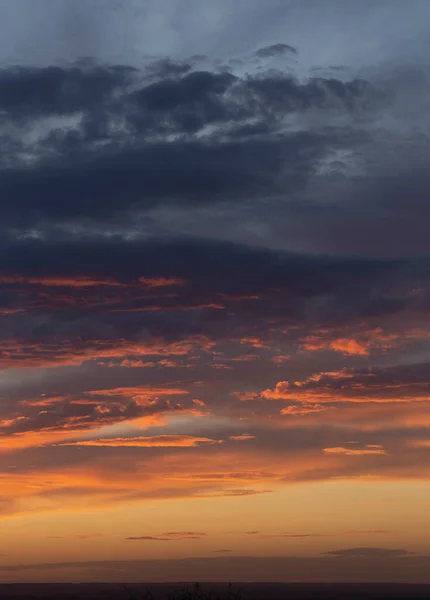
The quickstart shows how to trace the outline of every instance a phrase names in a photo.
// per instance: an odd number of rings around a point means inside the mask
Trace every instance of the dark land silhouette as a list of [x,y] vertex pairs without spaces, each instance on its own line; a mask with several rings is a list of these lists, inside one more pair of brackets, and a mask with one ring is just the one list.
[[283,583],[235,584],[229,588],[229,584],[203,584],[196,590],[194,584],[167,583],[151,584],[105,584],[101,583],[87,584],[15,584],[0,584],[0,600],[78,600],[250,600],[311,600],[315,599],[326,600],[399,600],[403,599],[418,600],[430,599],[430,585],[383,583],[379,584],[329,583]]

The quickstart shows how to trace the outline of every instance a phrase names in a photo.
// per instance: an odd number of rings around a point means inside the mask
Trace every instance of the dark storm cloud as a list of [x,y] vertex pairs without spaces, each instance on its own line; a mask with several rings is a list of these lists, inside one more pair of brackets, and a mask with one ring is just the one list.
[[[2,224],[22,227],[41,226],[50,222],[102,222],[161,206],[199,206],[216,202],[235,202],[289,193],[301,188],[315,171],[319,162],[333,144],[348,144],[367,138],[367,133],[355,126],[356,118],[381,106],[381,93],[365,80],[342,81],[334,79],[312,78],[304,83],[280,71],[266,71],[256,75],[237,76],[229,72],[189,71],[189,65],[161,59],[142,72],[122,66],[78,65],[41,68],[19,67],[3,70],[0,74],[0,104],[4,117],[2,128],[3,146],[8,149],[0,176]],[[283,122],[287,115],[299,114],[303,118],[316,112],[329,115],[344,114],[349,126],[286,131]],[[71,116],[77,117],[74,123],[43,124],[39,118]]]
[[304,111],[313,109],[328,110],[352,110],[362,108],[372,108],[372,104],[377,107],[378,93],[371,84],[363,80],[354,80],[346,83],[336,79],[312,78],[302,85],[290,77],[281,77],[275,74],[248,80],[246,85],[265,103],[268,108],[277,109],[280,115],[295,111]]
[[[213,73],[205,71],[195,71],[184,76],[178,79],[172,79],[166,78],[159,82],[144,87],[135,93],[134,99],[143,110],[168,112],[173,110],[182,105],[196,108],[201,101],[204,104],[212,98],[223,95],[233,84],[238,78],[229,73]],[[208,103],[207,108],[211,108]]]
[[[166,144],[156,143],[133,149],[99,151],[92,155],[73,155],[67,159],[24,169],[16,168],[0,174],[0,192],[4,200],[1,207],[3,225],[26,227],[52,222],[75,221],[81,222],[110,220],[132,216],[133,212],[152,209],[162,204],[173,205],[200,205],[216,201],[224,201],[231,196],[236,199],[265,193],[268,188],[275,191],[282,166],[291,154],[295,170],[289,165],[290,176],[289,185],[294,186],[302,182],[310,165],[297,153],[302,141],[306,148],[308,137],[299,135],[297,139],[286,144],[274,141],[257,140],[249,144],[232,143],[225,146],[186,141]],[[318,151],[311,142],[308,152]]]
[[261,58],[265,58],[282,55],[293,53],[291,54],[297,54],[297,50],[288,44],[278,43],[279,44],[274,44],[260,49],[256,52],[256,56]]
[[[79,111],[86,112],[96,118],[98,112],[110,111],[112,117],[121,114],[126,118],[133,105],[141,111],[151,115],[154,120],[171,122],[172,130],[185,133],[197,130],[206,123],[236,120],[246,117],[282,117],[290,112],[316,108],[349,111],[361,107],[378,108],[386,97],[376,86],[362,79],[354,78],[348,81],[333,78],[313,77],[303,81],[281,70],[266,69],[256,74],[236,75],[228,70],[223,71],[193,70],[192,61],[181,62],[166,58],[151,62],[141,70],[125,65],[99,65],[89,58],[68,66],[33,67],[27,66],[6,67],[0,70],[0,108],[8,116],[26,118],[70,113]],[[198,119],[195,127],[186,127],[185,116],[191,117],[193,112]],[[142,125],[151,125],[151,120],[145,121],[142,113]],[[181,110],[183,114],[184,126],[181,130]],[[265,50],[276,49],[277,45]],[[157,127],[162,130],[160,121]]]
[[135,69],[123,66],[102,67],[90,64],[86,67],[77,65],[70,67],[55,66],[43,68],[29,67],[15,67],[0,70],[0,110],[10,117],[15,118],[27,119],[44,116],[59,115],[82,111],[90,111],[102,107],[107,104],[116,88],[121,88],[130,81]]
[[56,236],[37,239],[29,237],[18,239],[4,236],[0,243],[0,271],[2,275],[35,277],[84,276],[105,276],[121,282],[130,282],[139,277],[176,277],[212,281],[212,289],[222,291],[240,291],[242,284],[245,291],[263,291],[267,288],[296,288],[299,293],[312,295],[333,292],[347,284],[354,285],[366,280],[375,284],[385,277],[389,281],[391,277],[408,280],[427,274],[430,268],[427,261],[375,260],[350,257],[340,258],[320,255],[308,255],[278,251],[232,243],[189,237],[166,239],[151,238],[128,241],[119,237],[64,237]]
[[[406,67],[398,71],[379,71],[368,76],[339,79],[328,77],[297,78],[284,72],[268,69],[246,75],[212,70],[193,71],[192,62],[158,59],[139,71],[125,66],[102,66],[91,62],[46,68],[14,67],[0,72],[3,160],[0,181],[2,228],[90,227],[164,227],[160,214],[175,213],[174,228],[230,239],[252,240],[256,229],[265,243],[284,248],[373,255],[417,255],[428,253],[426,190],[429,186],[425,157],[428,150],[427,137],[414,134],[414,110],[426,113],[425,94],[429,79],[422,69]],[[208,211],[227,211],[221,222]],[[151,211],[151,222],[142,218]],[[383,125],[388,117],[393,127]]]

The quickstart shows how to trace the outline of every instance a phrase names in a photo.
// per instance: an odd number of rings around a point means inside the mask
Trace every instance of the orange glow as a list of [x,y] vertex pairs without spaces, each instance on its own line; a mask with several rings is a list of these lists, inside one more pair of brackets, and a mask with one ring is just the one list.
[[377,445],[368,445],[364,448],[359,449],[355,448],[346,448],[340,447],[328,448],[324,448],[323,452],[326,454],[342,454],[348,456],[354,456],[377,455],[382,455],[387,453],[381,446]]
[[401,332],[386,332],[382,328],[378,327],[373,329],[367,329],[365,328],[349,337],[338,336],[336,331],[326,330],[321,330],[305,337],[302,341],[302,348],[307,351],[314,351],[327,349],[339,352],[345,355],[369,356],[372,350],[379,350],[386,351],[407,340],[412,340],[427,339],[430,335],[428,330],[415,327],[408,328]]
[[177,286],[184,286],[186,282],[183,278],[169,277],[151,277],[153,278],[144,277],[138,278],[138,282],[149,288],[159,288]]
[[[38,285],[48,287],[63,287],[80,288],[103,287],[129,287],[134,283],[124,283],[111,279],[86,277],[82,276],[76,277],[36,277],[8,276],[2,275],[0,278],[0,283],[7,284],[17,284]],[[141,277],[136,281],[140,284],[150,289],[185,285],[185,280],[180,278],[168,277],[155,277],[151,278]]]
[[325,349],[330,349],[344,354],[357,355],[362,355],[367,356],[369,353],[369,346],[362,342],[361,343],[354,339],[343,339],[341,338],[325,341],[312,336],[305,339],[303,343],[303,348],[309,351],[313,351]]
[[116,340],[102,340],[84,341],[79,338],[75,340],[66,340],[59,344],[40,344],[26,345],[16,341],[0,342],[0,367],[4,369],[16,367],[38,367],[48,368],[63,364],[79,366],[86,362],[93,360],[101,361],[105,359],[122,359],[126,357],[153,356],[188,356],[192,353],[205,348],[207,343],[206,338],[197,338],[187,341],[175,343],[164,343],[156,340],[146,343],[139,343],[127,341],[122,339]]
[[0,276],[0,283],[5,284],[17,284],[38,285],[48,287],[63,287],[80,288],[103,287],[124,287],[127,285],[110,279],[101,279],[86,277],[66,278],[68,277],[39,277],[5,276]]

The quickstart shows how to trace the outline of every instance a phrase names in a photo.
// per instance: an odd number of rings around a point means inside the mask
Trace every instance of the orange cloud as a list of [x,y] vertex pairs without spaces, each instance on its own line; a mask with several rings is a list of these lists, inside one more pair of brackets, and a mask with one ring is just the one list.
[[[177,388],[141,386],[128,388],[118,388],[85,392],[82,397],[48,396],[20,401],[20,405],[39,409],[36,414],[34,410],[26,414],[0,420],[0,449],[7,450],[46,445],[68,440],[73,436],[89,433],[103,426],[128,421],[138,423],[140,427],[146,427],[163,424],[165,412],[175,412],[196,416],[208,415],[208,410],[203,411],[203,407],[193,402],[186,405],[169,402],[170,397],[187,395],[188,391]],[[75,406],[84,407],[76,415]],[[60,402],[61,408],[56,407]]]
[[145,277],[138,278],[138,282],[149,288],[159,288],[175,286],[181,286],[185,285],[186,281],[184,279],[176,277],[153,277],[151,278]]
[[359,342],[354,339],[340,338],[332,340],[325,340],[321,339],[316,336],[309,336],[303,340],[302,347],[303,348],[308,351],[313,351],[325,349],[330,349],[337,352],[340,352],[346,355],[369,355],[369,344],[363,342]]
[[[77,444],[72,447],[57,446],[54,454],[80,457],[82,462],[72,466],[61,464],[56,467],[24,471],[12,469],[5,473],[0,471],[0,486],[2,497],[0,516],[47,512],[87,510],[159,499],[240,497],[268,493],[267,487],[260,487],[261,483],[275,478],[263,472],[250,474],[240,473],[225,478],[203,477],[208,471],[217,468],[220,474],[233,455],[224,451],[225,446],[217,441],[206,438],[201,442],[197,439],[176,440],[172,437],[154,436],[147,446],[144,440],[144,447],[164,447],[179,443],[170,452],[152,453],[150,461],[142,462],[141,448],[130,448],[126,454],[122,452],[120,447],[113,447],[108,460],[100,460],[107,448],[100,448],[100,452],[88,454],[89,447]],[[205,449],[207,445],[215,447],[220,451],[207,453]],[[189,448],[193,448],[193,459],[189,460]],[[194,474],[203,476],[193,478]],[[241,486],[234,486],[240,481]],[[255,462],[250,458],[249,463]]]
[[131,308],[124,308],[112,309],[111,312],[118,313],[128,313],[151,312],[174,311],[191,311],[196,310],[207,309],[224,310],[225,306],[221,304],[212,302],[208,303],[200,303],[199,303],[184,305],[175,304],[171,305],[158,305],[142,306]]
[[[146,361],[129,359],[125,359],[120,363],[120,367],[127,368],[151,368],[155,367],[157,363],[156,363],[152,361]],[[114,366],[114,362],[113,364],[109,365],[110,366]]]
[[4,315],[4,316],[16,314],[22,312],[26,310],[23,308],[0,308],[0,315]]
[[275,363],[279,365],[283,365],[287,362],[291,360],[291,355],[279,355],[274,357],[273,356],[272,361]]
[[260,394],[256,392],[233,392],[232,395],[234,396],[242,402],[245,402],[255,400],[259,398]]
[[401,367],[391,367],[368,369],[344,369],[340,371],[322,372],[311,376],[302,381],[279,381],[273,390],[268,389],[261,392],[261,397],[270,400],[282,400],[302,403],[306,405],[341,403],[373,403],[422,402],[430,400],[430,391],[426,380],[418,367],[424,372],[426,365],[419,365],[415,368]]
[[358,535],[362,534],[367,535],[373,535],[373,534],[377,535],[381,534],[381,535],[393,533],[392,532],[391,530],[383,529],[374,529],[364,530],[356,529],[352,529],[344,532],[347,535]]
[[127,287],[127,284],[116,281],[112,279],[84,277],[34,277],[12,276],[0,276],[0,283],[16,285],[14,284],[37,285],[47,287],[63,287],[80,288],[103,287]]
[[403,331],[390,332],[384,331],[380,326],[372,329],[366,329],[353,333],[349,336],[341,335],[335,330],[324,329],[309,335],[302,339],[301,346],[304,350],[311,351],[323,350],[327,349],[347,355],[355,355],[368,356],[372,349],[387,350],[405,342],[406,340],[425,339],[430,336],[430,332],[424,329],[414,328]]
[[[99,434],[97,439],[77,440],[76,432],[70,432],[66,440],[64,431],[51,436],[51,442],[56,446],[51,453],[50,467],[41,467],[36,470],[23,468],[19,452],[6,458],[8,464],[17,464],[19,468],[0,474],[1,506],[5,515],[98,508],[156,499],[242,497],[269,493],[280,486],[307,481],[350,479],[365,475],[372,466],[372,476],[395,479],[402,477],[430,477],[429,460],[417,461],[417,453],[412,451],[407,455],[402,454],[402,464],[396,467],[392,461],[388,463],[384,457],[384,448],[376,445],[345,447],[338,443],[319,445],[305,449],[300,441],[300,450],[295,444],[289,450],[275,444],[272,450],[244,443],[223,443],[209,435],[174,435],[123,437],[108,438]],[[45,451],[34,451],[35,461],[48,455]],[[144,460],[145,448],[153,448],[150,460]],[[27,454],[22,459],[27,464],[31,455]],[[54,467],[57,455],[59,463]]]
[[19,417],[8,419],[0,420],[0,428],[2,428],[6,429],[14,427],[15,425],[21,421],[25,421],[29,418],[25,416],[19,416]]
[[175,388],[151,386],[143,386],[110,388],[106,389],[94,390],[87,392],[88,395],[93,396],[98,396],[111,397],[109,396],[130,398],[136,401],[145,403],[158,397],[162,396],[164,397],[169,396],[186,395],[190,393],[188,391],[180,388]]
[[231,362],[246,362],[258,360],[260,359],[260,355],[255,353],[247,353],[242,355],[241,355],[231,358],[227,358],[224,360]]
[[100,363],[105,359],[132,359],[141,360],[141,356],[187,356],[188,360],[197,351],[205,349],[209,341],[204,337],[197,337],[186,341],[168,343],[158,340],[147,342],[131,342],[123,339],[111,340],[98,340],[84,341],[78,338],[74,340],[64,340],[56,344],[51,343],[47,344],[40,343],[34,344],[18,340],[0,341],[0,369],[23,367],[52,367],[60,365],[77,366],[89,361],[96,361]]
[[[18,284],[33,285],[37,285],[47,287],[63,287],[80,288],[103,287],[130,287],[134,285],[132,282],[126,283],[115,280],[111,278],[103,278],[82,276],[70,277],[51,277],[47,276],[43,277],[26,277],[18,275],[14,276],[6,276],[0,276],[0,283],[14,285]],[[155,277],[149,278],[145,277],[141,277],[136,280],[140,284],[151,289],[185,285],[185,279],[174,277]]]
[[207,472],[195,474],[192,473],[181,476],[176,475],[171,477],[176,481],[200,481],[204,482],[217,481],[242,481],[251,482],[269,480],[275,480],[279,477],[276,473],[264,471],[263,470],[259,471],[245,470],[247,471],[233,472],[224,471],[214,472]]
[[[44,428],[40,430],[28,430],[21,433],[7,433],[5,430],[0,437],[0,451],[10,451],[28,448],[55,445],[68,440],[75,442],[77,435],[82,436],[89,436],[102,427],[119,423],[131,421],[143,429],[156,426],[163,426],[167,423],[163,412],[156,412],[147,416],[140,416],[132,418],[128,418],[126,412],[122,418],[119,414],[113,420],[110,416],[108,407],[106,407],[105,413],[107,418],[103,418],[103,411],[99,411],[99,415],[96,420],[85,420],[81,418],[68,417],[62,421],[56,426]],[[179,412],[199,416],[201,413],[193,409],[186,410],[181,408]],[[75,443],[72,445],[79,445],[81,444]]]
[[68,442],[56,444],[59,446],[80,446],[103,447],[195,447],[204,444],[220,444],[223,440],[217,440],[205,437],[197,437],[185,435],[161,435],[157,436],[144,436],[125,438],[110,438],[90,440],[83,440],[76,442]]
[[200,497],[244,497],[257,495],[262,494],[273,493],[273,490],[269,489],[251,489],[245,488],[243,489],[228,489],[217,492],[207,492],[200,494]]
[[299,406],[291,406],[284,408],[280,411],[281,415],[303,416],[328,410],[329,407],[318,404],[304,404]]
[[414,440],[410,442],[409,441],[409,446],[416,448],[430,448],[430,439],[425,439],[427,440]]
[[348,448],[340,447],[324,448],[323,450],[324,454],[342,454],[348,456],[353,456],[376,455],[382,455],[387,454],[385,450],[382,446],[376,445],[367,445],[363,448]]
[[254,348],[263,349],[268,349],[270,346],[263,342],[260,338],[255,337],[252,337],[248,338],[242,338],[240,341],[241,344],[250,346]]
[[290,538],[294,539],[301,538],[313,538],[326,537],[327,535],[328,534],[308,533],[284,533],[280,534],[267,534],[259,536],[259,537],[263,539],[272,538]]
[[192,402],[195,406],[200,407],[204,407],[207,405],[201,400],[197,399],[193,399]]
[[132,536],[124,538],[129,541],[161,541],[165,542],[174,541],[193,540],[200,539],[207,537],[207,534],[202,532],[170,532],[157,535]]

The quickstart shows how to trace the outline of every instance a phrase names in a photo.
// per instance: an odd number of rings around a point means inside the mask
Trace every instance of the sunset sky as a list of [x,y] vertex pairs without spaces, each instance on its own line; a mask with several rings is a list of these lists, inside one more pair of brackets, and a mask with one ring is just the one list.
[[0,582],[28,581],[221,580],[264,581],[430,581],[430,1],[417,0],[0,0]]

